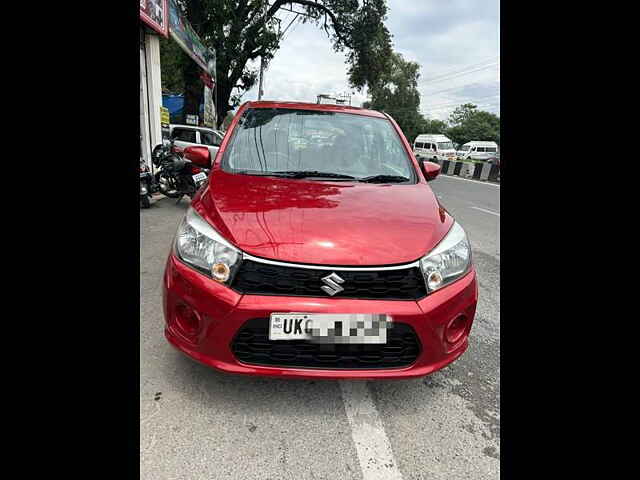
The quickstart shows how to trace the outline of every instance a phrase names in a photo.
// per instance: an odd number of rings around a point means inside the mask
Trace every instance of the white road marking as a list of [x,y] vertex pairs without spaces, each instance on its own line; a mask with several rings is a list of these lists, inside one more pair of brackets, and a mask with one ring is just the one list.
[[478,207],[472,206],[470,208],[482,211],[496,216],[500,217],[500,213],[495,212]]
[[403,480],[396,462],[388,439],[372,398],[368,389],[367,382],[362,380],[356,381],[340,380],[342,396],[346,411],[364,480]]
[[469,179],[464,178],[456,176],[454,176],[443,174],[441,178],[440,175],[438,178],[454,179],[466,181],[484,185],[487,185],[495,187],[500,188],[500,185],[498,184]]

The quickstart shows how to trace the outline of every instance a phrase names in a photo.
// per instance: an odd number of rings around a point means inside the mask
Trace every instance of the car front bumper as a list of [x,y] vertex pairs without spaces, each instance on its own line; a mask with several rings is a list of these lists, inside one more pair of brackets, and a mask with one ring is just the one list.
[[[165,320],[165,336],[172,345],[193,359],[215,369],[231,373],[270,376],[312,378],[359,378],[363,379],[384,378],[407,378],[424,376],[442,368],[457,359],[468,348],[468,336],[473,322],[478,296],[476,275],[473,269],[458,281],[417,301],[400,301],[244,295],[216,282],[186,266],[171,253],[167,261],[163,282],[163,304]],[[272,312],[339,313],[384,313],[392,316],[394,322],[409,324],[414,329],[421,345],[420,354],[411,365],[399,368],[354,369],[335,369],[265,366],[243,363],[234,356],[230,345],[238,331],[246,321],[256,318],[268,318]],[[445,338],[446,325],[462,314],[467,318],[464,334],[451,345]],[[186,304],[196,314],[198,327],[188,336],[175,320]]]

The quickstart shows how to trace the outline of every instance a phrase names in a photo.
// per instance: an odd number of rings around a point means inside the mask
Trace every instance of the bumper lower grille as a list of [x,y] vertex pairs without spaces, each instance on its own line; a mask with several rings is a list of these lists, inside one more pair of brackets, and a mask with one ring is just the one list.
[[411,326],[401,323],[394,323],[392,328],[387,332],[387,344],[316,344],[303,340],[281,341],[270,341],[268,337],[269,318],[258,318],[247,321],[241,328],[232,342],[231,349],[236,358],[243,363],[266,366],[336,369],[375,369],[398,368],[408,366],[415,362],[421,350],[420,343],[415,332]]
[[[321,279],[335,272],[329,268],[325,270],[320,270],[297,267],[275,265],[260,263],[250,260],[244,260],[241,265],[231,287],[240,293],[247,294],[316,297],[330,297],[320,288],[326,284]],[[378,299],[385,300],[417,300],[427,295],[423,277],[419,268],[414,266],[397,270],[334,271],[345,281],[340,285],[343,289],[332,298]]]

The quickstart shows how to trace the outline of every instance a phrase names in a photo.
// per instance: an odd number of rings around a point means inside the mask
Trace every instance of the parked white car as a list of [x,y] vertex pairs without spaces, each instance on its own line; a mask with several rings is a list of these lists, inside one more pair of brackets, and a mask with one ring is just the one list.
[[207,146],[210,152],[212,161],[216,155],[224,137],[224,132],[219,131],[204,127],[198,127],[191,125],[170,124],[170,134],[175,146],[181,149],[191,146]]
[[456,151],[451,140],[443,134],[419,134],[414,141],[414,153],[417,158],[440,161],[456,159]]
[[486,161],[491,158],[499,157],[499,148],[496,142],[490,141],[472,141],[464,144],[457,152],[457,158],[462,160],[471,159],[471,160]]

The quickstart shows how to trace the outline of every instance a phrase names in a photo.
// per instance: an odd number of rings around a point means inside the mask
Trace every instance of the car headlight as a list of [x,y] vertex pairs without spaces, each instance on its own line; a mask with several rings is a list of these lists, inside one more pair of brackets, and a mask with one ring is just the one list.
[[181,260],[198,271],[221,283],[230,283],[241,261],[241,252],[230,244],[190,206],[178,229],[175,240],[175,251]]
[[428,254],[420,260],[420,264],[427,288],[428,293],[435,291],[451,283],[460,278],[469,271],[471,264],[471,248],[465,232],[457,222],[454,222],[453,226],[442,241]]

